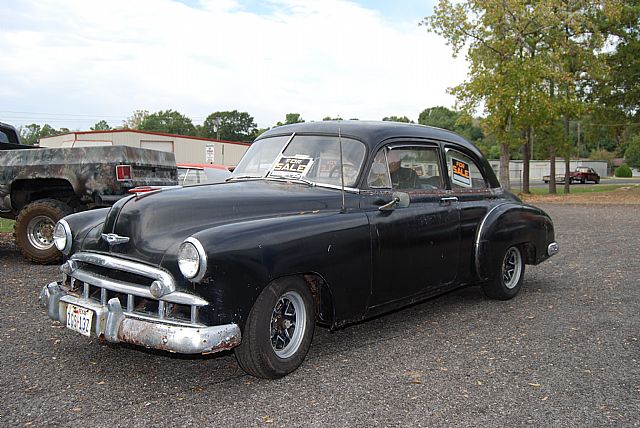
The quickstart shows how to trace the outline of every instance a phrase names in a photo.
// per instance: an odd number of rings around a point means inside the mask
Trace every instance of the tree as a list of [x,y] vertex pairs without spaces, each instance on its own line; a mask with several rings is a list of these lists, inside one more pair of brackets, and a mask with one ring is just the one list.
[[149,116],[149,112],[146,110],[135,110],[131,116],[127,120],[123,121],[123,129],[139,129],[144,120]]
[[196,130],[191,119],[172,109],[164,111],[159,111],[143,118],[137,129],[141,130],[191,136],[196,135]]
[[20,137],[21,143],[28,145],[35,145],[38,141],[40,133],[41,127],[40,125],[33,123],[32,124],[21,127],[18,130]]
[[[323,117],[322,121],[338,121],[343,120],[340,116],[333,118],[329,116],[325,116],[327,117]],[[356,119],[350,119],[353,120],[358,120]]]
[[[440,0],[434,10],[434,15],[424,19],[422,23],[432,31],[443,36],[452,47],[454,57],[466,46],[470,69],[467,81],[449,90],[456,97],[466,113],[471,114],[478,106],[483,105],[487,114],[484,124],[488,133],[500,142],[500,179],[503,187],[510,188],[508,167],[511,148],[521,148],[524,162],[523,191],[528,192],[528,163],[536,131],[546,126],[554,126],[559,119],[564,120],[565,138],[569,135],[569,121],[580,117],[589,78],[600,65],[593,55],[603,45],[592,19],[598,11],[603,9],[607,0],[588,2],[577,0],[550,0],[543,2],[532,2],[517,0],[467,0],[454,5],[448,0]],[[554,156],[556,149],[551,143],[549,152]]]
[[100,120],[100,121],[94,124],[90,129],[94,131],[103,131],[110,130],[112,129],[108,123],[104,120]]
[[280,126],[298,123],[304,123],[305,121],[301,116],[299,113],[287,113],[285,117],[285,123],[278,121],[275,126]]
[[640,135],[635,135],[630,141],[627,146],[624,156],[627,164],[632,167],[640,168]]
[[231,111],[220,111],[210,114],[205,120],[202,126],[203,137],[213,138],[231,141],[250,141],[255,134],[257,127],[253,117],[246,112],[241,112],[235,110]]
[[460,115],[459,113],[442,106],[436,106],[424,110],[419,114],[418,121],[419,124],[455,131],[456,129],[456,123]]
[[381,120],[384,121],[398,122],[405,123],[415,123],[406,116],[391,116],[389,117],[385,117]]

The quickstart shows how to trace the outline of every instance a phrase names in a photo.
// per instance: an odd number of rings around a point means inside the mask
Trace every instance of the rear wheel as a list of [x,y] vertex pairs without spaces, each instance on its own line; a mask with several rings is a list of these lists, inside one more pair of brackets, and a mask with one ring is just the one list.
[[62,257],[61,253],[57,250],[53,244],[53,232],[56,222],[72,212],[71,208],[67,205],[60,201],[52,199],[44,199],[30,203],[22,209],[16,219],[16,222],[14,227],[16,243],[24,257],[33,262],[41,264],[52,264],[60,261]]
[[482,285],[483,291],[488,297],[500,300],[507,300],[516,296],[522,287],[525,269],[525,261],[520,247],[516,246],[511,246],[506,250],[501,262],[499,273],[495,279]]
[[248,373],[257,377],[273,379],[282,377],[296,370],[303,363],[311,343],[315,326],[315,316],[313,296],[304,281],[298,278],[288,278],[272,282],[258,297],[249,315],[243,334],[241,343],[235,350],[236,358],[241,368]]

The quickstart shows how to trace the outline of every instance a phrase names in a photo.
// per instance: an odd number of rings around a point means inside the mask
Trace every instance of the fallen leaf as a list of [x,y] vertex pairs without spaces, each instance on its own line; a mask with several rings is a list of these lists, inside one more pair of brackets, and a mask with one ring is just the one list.
[[80,412],[82,409],[78,407],[76,407],[69,410],[72,410],[70,411],[76,412]]
[[264,423],[273,423],[273,418],[269,416],[262,416],[261,418]]
[[546,401],[548,398],[548,396],[543,396],[545,397],[541,398],[541,401]]
[[539,387],[542,386],[538,383],[529,383],[530,386],[535,387]]
[[103,385],[107,383],[106,381],[101,381],[96,383],[98,384],[96,385]]

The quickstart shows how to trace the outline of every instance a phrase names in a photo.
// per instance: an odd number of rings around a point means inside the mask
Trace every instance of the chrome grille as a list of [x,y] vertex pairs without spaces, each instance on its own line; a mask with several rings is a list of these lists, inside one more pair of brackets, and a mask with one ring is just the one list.
[[155,320],[178,325],[203,326],[199,321],[199,308],[208,305],[207,301],[199,297],[184,292],[176,291],[165,295],[158,299],[151,295],[149,287],[154,280],[170,281],[173,285],[173,279],[169,273],[160,269],[109,256],[90,253],[78,253],[70,257],[78,266],[70,273],[64,275],[64,285],[70,292],[80,297],[106,305],[109,299],[117,298],[127,316],[150,320]]

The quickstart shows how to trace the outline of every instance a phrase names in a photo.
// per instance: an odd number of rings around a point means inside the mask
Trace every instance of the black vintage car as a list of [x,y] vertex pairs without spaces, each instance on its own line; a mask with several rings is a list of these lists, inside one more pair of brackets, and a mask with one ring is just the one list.
[[304,361],[317,323],[334,329],[470,284],[480,284],[489,298],[512,299],[522,287],[525,264],[538,264],[558,251],[550,216],[502,190],[488,163],[474,146],[452,132],[416,125],[382,122],[334,121],[281,126],[264,133],[254,142],[227,183],[190,186],[138,195],[117,202],[112,208],[68,215],[55,228],[55,243],[65,256],[62,280],[45,286],[40,296],[51,318],[84,335],[180,353],[210,353],[233,348],[241,368],[258,377],[277,378],[293,371]]

